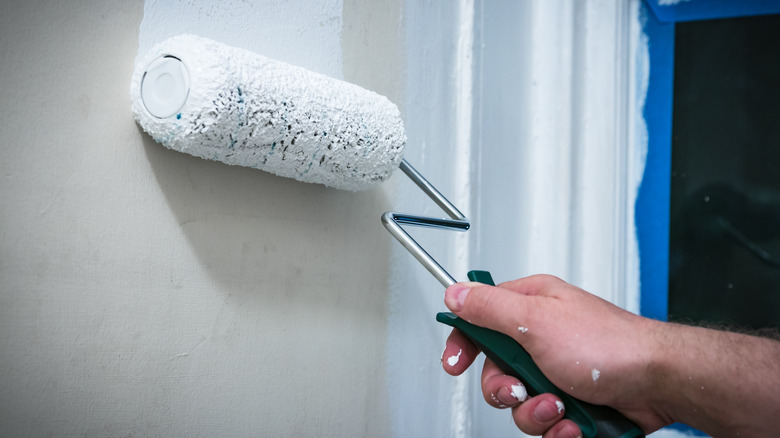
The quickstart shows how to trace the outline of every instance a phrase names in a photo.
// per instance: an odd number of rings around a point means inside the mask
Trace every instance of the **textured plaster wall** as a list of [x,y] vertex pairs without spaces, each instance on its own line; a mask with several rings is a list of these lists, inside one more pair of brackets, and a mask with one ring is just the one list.
[[[355,194],[292,181],[249,169],[235,168],[166,150],[138,130],[130,110],[129,83],[136,57],[153,36],[178,29],[187,18],[180,15],[155,17],[154,3],[114,1],[56,2],[3,2],[0,8],[0,310],[0,436],[387,436],[392,434],[386,368],[388,282],[392,242],[380,224],[379,215],[390,206],[394,181],[373,191]],[[245,9],[237,2],[192,5],[204,20],[188,31],[225,31],[217,26],[243,24],[253,43],[275,57],[336,76],[350,76],[388,95],[402,96],[395,69],[370,74],[379,61],[342,54],[341,46],[353,46],[384,61],[401,57],[394,43],[372,51],[379,38],[371,23],[387,33],[400,23],[402,4],[387,2],[389,14],[368,17],[366,7],[342,14],[343,3],[266,1]]]

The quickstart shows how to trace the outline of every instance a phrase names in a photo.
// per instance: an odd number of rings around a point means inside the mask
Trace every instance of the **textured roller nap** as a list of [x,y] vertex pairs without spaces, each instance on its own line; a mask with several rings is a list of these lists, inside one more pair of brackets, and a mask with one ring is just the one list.
[[[267,58],[254,53],[191,35],[181,35],[167,40],[155,46],[135,70],[131,86],[133,109],[137,122],[158,142],[171,149],[229,164],[251,167],[306,182],[314,182],[341,189],[362,190],[388,178],[401,162],[406,136],[397,107],[384,97],[355,85]],[[166,118],[157,118],[148,112],[141,97],[141,83],[147,66],[161,56],[175,56],[185,65],[189,75],[189,91],[184,104],[178,113]]]

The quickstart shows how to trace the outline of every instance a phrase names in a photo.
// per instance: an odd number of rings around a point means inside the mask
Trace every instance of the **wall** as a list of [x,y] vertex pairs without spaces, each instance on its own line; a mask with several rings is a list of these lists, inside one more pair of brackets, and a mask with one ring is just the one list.
[[451,2],[328,0],[193,2],[20,2],[0,7],[0,303],[0,436],[176,436],[455,436],[518,435],[506,412],[489,409],[480,398],[478,368],[457,379],[442,373],[439,356],[448,330],[432,320],[442,308],[442,287],[383,230],[378,217],[387,209],[441,217],[442,213],[400,174],[370,192],[353,194],[214,163],[166,150],[140,131],[132,119],[128,89],[135,60],[157,41],[180,32],[196,33],[356,83],[390,97],[401,109],[409,138],[407,159],[473,220],[474,229],[464,235],[418,230],[412,234],[459,280],[468,269],[490,269],[498,281],[542,271],[556,274],[636,310],[636,254],[632,228],[634,191],[643,167],[641,108],[643,99],[638,0]]
[[[0,90],[2,94],[0,260],[0,436],[47,435],[343,436],[461,435],[468,431],[466,379],[451,379],[440,370],[440,354],[447,331],[432,318],[442,308],[441,287],[381,228],[379,214],[390,209],[437,215],[437,209],[401,175],[371,192],[351,194],[210,162],[166,150],[140,131],[130,114],[129,82],[135,60],[157,41],[180,32],[195,32],[356,83],[391,97],[401,107],[410,138],[408,158],[458,205],[464,205],[466,190],[456,191],[446,159],[452,144],[468,150],[470,100],[453,105],[458,87],[469,86],[469,38],[471,2],[463,1],[455,10],[447,4],[390,1],[371,4],[352,0],[324,2],[195,3],[191,2],[88,2],[77,5],[42,2],[4,4],[0,18]],[[464,245],[456,245],[449,236],[422,234],[419,240],[462,279]]]
[[[233,168],[165,150],[140,131],[133,121],[128,90],[135,58],[150,29],[150,2],[4,2],[0,14],[0,89],[2,105],[0,162],[2,213],[0,220],[0,436],[305,436],[388,436],[391,432],[385,362],[388,269],[392,242],[378,220],[388,207],[391,185],[357,195],[284,179],[248,169]],[[304,3],[264,2],[251,11],[266,21],[252,23],[246,15],[231,19],[266,30],[255,34],[255,40],[316,68],[342,76],[341,38],[359,40],[344,33],[340,1],[302,11]],[[198,12],[219,24],[221,15],[238,11],[216,4]],[[186,22],[181,16],[158,18],[165,30]],[[394,15],[375,19],[398,20],[401,6],[390,2]],[[362,16],[349,19],[359,27]],[[319,31],[304,36],[304,28]]]

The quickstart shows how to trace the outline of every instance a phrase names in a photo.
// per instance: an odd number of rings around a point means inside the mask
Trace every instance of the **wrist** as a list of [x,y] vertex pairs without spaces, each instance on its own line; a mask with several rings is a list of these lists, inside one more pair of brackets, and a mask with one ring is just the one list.
[[676,407],[680,405],[681,394],[679,390],[681,371],[680,366],[686,359],[680,355],[680,351],[686,349],[685,343],[687,337],[681,327],[674,324],[653,320],[648,320],[649,329],[650,331],[647,364],[644,376],[647,386],[646,399],[650,409],[660,418],[665,425],[680,421]]
[[642,427],[647,433],[678,421],[672,408],[676,404],[669,401],[678,395],[674,391],[675,368],[671,360],[674,349],[673,343],[678,342],[678,337],[673,326],[667,323],[638,316],[639,322],[632,325],[635,335],[635,354],[626,370],[627,374],[625,382],[632,382],[623,392],[623,396],[616,407]]

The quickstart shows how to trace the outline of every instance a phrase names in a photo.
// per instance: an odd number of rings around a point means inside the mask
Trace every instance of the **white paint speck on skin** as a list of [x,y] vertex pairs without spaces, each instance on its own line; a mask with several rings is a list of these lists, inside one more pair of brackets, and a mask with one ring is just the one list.
[[462,350],[458,350],[460,351],[457,354],[457,355],[450,356],[447,360],[448,365],[450,366],[454,366],[457,364],[462,353]]
[[600,376],[600,371],[594,368],[593,368],[591,372],[592,378],[595,383],[599,378]]
[[518,326],[518,331],[520,331],[522,333],[527,333],[529,328],[520,326],[519,328]]
[[516,399],[521,402],[525,401],[527,399],[528,395],[526,390],[524,386],[523,385],[518,383],[517,385],[512,385],[511,388],[511,395]]
[[491,393],[491,398],[496,405],[500,408],[505,408],[506,406],[496,397],[494,393]]
[[556,401],[556,404],[558,411],[559,414],[563,413],[565,409],[564,403],[560,401]]

